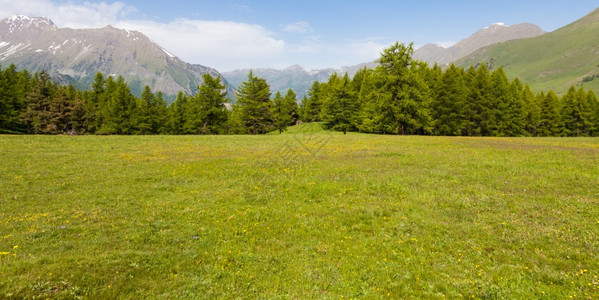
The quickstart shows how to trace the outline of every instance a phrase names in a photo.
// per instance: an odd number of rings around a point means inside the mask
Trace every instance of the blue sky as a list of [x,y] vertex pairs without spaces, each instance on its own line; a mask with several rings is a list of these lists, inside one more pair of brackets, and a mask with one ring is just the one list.
[[417,47],[432,42],[448,46],[493,23],[501,22],[511,25],[524,22],[536,24],[546,31],[551,31],[575,21],[599,6],[597,0],[554,1],[498,0],[494,1],[468,0],[459,1],[427,0],[421,1],[355,0],[251,1],[176,1],[148,1],[134,0],[108,1],[0,0],[0,19],[15,14],[50,17],[59,27],[94,28],[109,25],[143,32],[167,50],[187,62],[201,64],[225,71],[241,68],[273,67],[282,68],[296,64],[311,69],[352,65],[376,59],[382,48],[396,41],[407,43],[414,42]]

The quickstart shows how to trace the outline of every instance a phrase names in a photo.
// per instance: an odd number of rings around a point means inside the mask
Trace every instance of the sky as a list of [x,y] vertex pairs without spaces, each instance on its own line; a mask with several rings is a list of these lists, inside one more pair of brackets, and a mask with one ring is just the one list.
[[427,43],[437,43],[448,47],[480,29],[495,23],[516,24],[525,22],[536,24],[549,33],[580,18],[599,6],[597,0],[452,0],[422,0],[418,1],[388,0],[277,0],[273,1],[221,0],[154,1],[130,0],[112,1],[0,0],[0,19],[17,14],[49,17],[58,27],[81,28],[100,28],[108,25],[142,32],[170,52],[187,62],[212,67],[220,71],[251,68],[283,68],[298,64],[308,70],[354,65],[375,60],[383,49],[396,41],[407,44],[413,41],[416,48]]

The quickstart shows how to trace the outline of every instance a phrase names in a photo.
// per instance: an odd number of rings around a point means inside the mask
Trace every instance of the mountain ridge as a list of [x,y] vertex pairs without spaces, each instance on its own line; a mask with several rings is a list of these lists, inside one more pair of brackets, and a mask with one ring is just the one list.
[[494,44],[512,40],[539,36],[546,33],[539,26],[529,23],[522,23],[509,26],[503,23],[493,23],[493,24],[477,31],[468,37],[461,40],[453,46],[446,48],[434,43],[427,44],[415,50],[414,54],[414,58],[432,64],[436,63],[440,65],[446,65],[468,55],[481,48]]
[[172,98],[181,90],[189,94],[195,93],[197,87],[202,81],[202,75],[208,73],[214,76],[221,76],[228,88],[228,93],[233,94],[234,90],[217,70],[201,65],[195,65],[184,62],[140,32],[117,28],[110,25],[102,28],[84,29],[58,28],[50,19],[43,17],[31,17],[18,15],[0,20],[0,62],[4,65],[14,64],[20,69],[25,69],[34,72],[44,69],[54,78],[75,84],[78,88],[88,89],[96,73],[101,72],[107,75],[120,75],[124,77],[135,94],[140,94],[145,85],[149,85],[153,91],[161,91]]
[[482,48],[456,62],[456,64],[466,67],[485,63],[492,69],[502,66],[507,75],[513,78],[518,77],[525,82],[530,84],[535,90],[546,90],[551,89],[558,93],[564,93],[572,84],[595,90],[599,89],[599,80],[595,79],[599,73],[599,7],[585,16],[552,32],[533,38],[508,41]]

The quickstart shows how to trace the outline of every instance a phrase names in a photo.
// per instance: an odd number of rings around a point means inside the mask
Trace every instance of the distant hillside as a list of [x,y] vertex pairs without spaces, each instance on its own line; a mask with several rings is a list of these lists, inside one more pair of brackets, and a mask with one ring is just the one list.
[[[75,84],[79,88],[88,88],[98,70],[107,75],[122,75],[127,81],[135,94],[139,95],[145,85],[149,85],[153,91],[161,91],[173,98],[180,91],[194,93],[198,84],[202,82],[202,74],[208,73],[215,77],[221,75],[216,70],[200,65],[192,65],[184,62],[155,43],[142,33],[135,31],[129,31],[108,26],[100,29],[81,29],[57,28],[52,21],[46,18],[32,18],[24,16],[14,16],[0,21],[0,63],[5,67],[13,63],[20,69],[25,69],[34,72],[44,69],[56,80]],[[234,91],[229,85],[229,92],[233,95]]]
[[534,37],[541,35],[545,33],[542,29],[533,24],[525,23],[508,26],[502,23],[497,23],[480,30],[449,48],[445,48],[437,44],[427,44],[414,51],[414,58],[420,60],[428,62],[430,64],[438,63],[440,65],[444,65],[466,56],[481,48],[498,43],[511,40]]
[[599,8],[575,22],[550,33],[533,38],[510,41],[481,49],[457,62],[460,65],[466,67],[486,62],[492,68],[503,66],[507,74],[511,77],[518,77],[532,86],[537,90],[545,90],[552,89],[559,93],[563,93],[570,85],[581,85],[587,88],[599,90]]

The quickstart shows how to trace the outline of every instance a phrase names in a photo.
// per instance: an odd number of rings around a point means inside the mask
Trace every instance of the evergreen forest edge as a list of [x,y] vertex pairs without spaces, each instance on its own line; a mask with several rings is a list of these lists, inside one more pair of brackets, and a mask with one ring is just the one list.
[[80,91],[71,86],[61,86],[52,82],[50,76],[43,70],[32,75],[27,70],[19,71],[12,65],[5,69],[0,68],[0,133],[67,134],[262,134],[276,130],[282,132],[289,126],[302,122],[321,122],[326,129],[346,132],[351,131],[388,134],[467,136],[599,136],[599,101],[594,92],[573,86],[560,98],[553,91],[533,93],[531,87],[517,79],[510,81],[501,67],[491,72],[485,64],[466,69],[451,65],[445,70],[413,59],[413,44],[396,43],[382,51],[377,69],[362,69],[352,77],[332,74],[326,83],[315,82],[299,104],[295,93],[290,88],[284,96],[278,92],[273,97],[267,82],[250,72],[246,81],[239,86],[235,103],[229,105],[225,89],[220,77],[215,78],[208,74],[203,75],[203,82],[194,96],[180,92],[174,102],[168,105],[162,92],[153,93],[147,85],[139,97],[134,96],[122,76],[115,78],[97,73],[90,90]]

